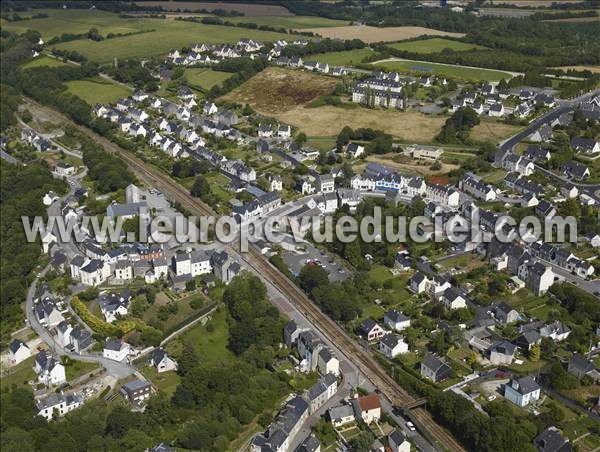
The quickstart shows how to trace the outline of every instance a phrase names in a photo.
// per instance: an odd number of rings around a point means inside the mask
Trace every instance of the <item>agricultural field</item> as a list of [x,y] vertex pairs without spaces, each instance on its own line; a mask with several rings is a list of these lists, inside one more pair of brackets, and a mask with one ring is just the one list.
[[62,61],[58,59],[43,55],[39,57],[31,60],[21,66],[22,69],[28,69],[38,67],[59,67],[68,66],[69,64]]
[[280,120],[299,128],[309,136],[336,136],[346,124],[354,129],[362,127],[369,127],[382,130],[403,141],[423,143],[431,142],[439,132],[446,119],[442,116],[429,116],[413,111],[403,112],[390,110],[357,108],[352,109],[329,106],[324,106],[316,108],[297,107],[275,115]]
[[101,63],[111,62],[114,58],[123,59],[137,57],[148,57],[165,54],[172,48],[181,48],[195,42],[202,42],[211,44],[226,43],[234,43],[243,38],[247,38],[265,41],[271,41],[290,38],[287,34],[245,29],[244,28],[209,25],[179,21],[162,21],[158,19],[132,19],[143,21],[154,21],[157,25],[154,31],[97,42],[89,40],[79,40],[60,44],[55,46],[61,50],[76,51],[86,56],[89,60]]
[[172,48],[181,48],[193,42],[222,43],[233,43],[244,37],[266,41],[273,41],[279,39],[289,39],[289,35],[280,33],[186,22],[167,19],[137,18],[120,18],[117,14],[96,10],[39,10],[48,14],[48,18],[33,19],[14,22],[0,21],[2,28],[9,31],[21,33],[29,29],[34,29],[40,32],[44,40],[66,33],[79,34],[87,32],[91,28],[96,28],[103,37],[110,33],[133,33],[142,31],[145,33],[108,39],[98,42],[84,39],[61,43],[51,46],[61,49],[80,52],[91,60],[103,63],[111,61],[115,58],[146,57],[166,53]]
[[390,44],[387,46],[399,50],[425,54],[442,52],[445,49],[450,49],[456,51],[462,51],[478,49],[487,49],[485,47],[475,44],[457,41],[441,38],[433,38],[416,41],[402,42]]
[[64,83],[68,86],[68,91],[81,98],[89,104],[93,105],[97,103],[110,103],[114,102],[120,98],[131,95],[131,90],[121,85],[114,83],[99,76],[87,79],[71,81]]
[[[269,67],[249,80],[239,87],[221,98],[224,99],[250,105],[258,111],[265,114],[276,114],[285,112],[304,105],[321,96],[330,93],[338,82],[334,78],[318,75],[310,72],[274,67]],[[332,135],[327,133],[311,135]]]
[[336,52],[329,52],[320,54],[316,54],[308,56],[305,58],[325,63],[332,65],[355,65],[360,63],[367,57],[373,55],[373,49],[368,48]]
[[327,38],[342,39],[346,40],[359,39],[367,43],[399,41],[405,39],[409,39],[424,35],[440,36],[463,37],[463,33],[446,32],[428,28],[412,26],[393,27],[377,28],[379,27],[351,25],[353,26],[307,28],[302,30],[315,33]]
[[349,21],[338,20],[314,16],[252,16],[250,17],[240,17],[226,18],[227,21],[235,23],[254,23],[260,26],[263,25],[276,27],[280,27],[288,29],[300,29],[320,27],[336,27],[348,25]]
[[91,28],[97,28],[101,34],[105,35],[109,33],[129,33],[150,28],[144,23],[135,19],[120,19],[117,14],[100,10],[60,9],[36,10],[36,13],[43,13],[49,16],[45,18],[32,19],[14,22],[9,22],[3,19],[0,22],[1,28],[11,32],[22,33],[29,29],[33,29],[40,32],[44,40],[66,33],[76,34],[85,33]]
[[204,9],[210,10],[219,9],[242,12],[246,16],[293,16],[293,14],[283,6],[273,5],[264,5],[248,3],[203,2],[189,1],[179,1],[175,3],[168,1],[144,1],[143,6],[159,6],[166,10],[188,10],[192,11]]
[[222,83],[233,75],[230,73],[212,70],[207,68],[190,68],[185,70],[184,76],[190,86],[197,86],[205,90],[210,90],[213,86],[222,84]]
[[435,63],[402,59],[389,59],[374,63],[377,67],[388,71],[411,72],[421,73],[426,72],[440,76],[467,80],[472,81],[496,81],[502,79],[508,79],[512,77],[510,73],[501,71],[463,66]]

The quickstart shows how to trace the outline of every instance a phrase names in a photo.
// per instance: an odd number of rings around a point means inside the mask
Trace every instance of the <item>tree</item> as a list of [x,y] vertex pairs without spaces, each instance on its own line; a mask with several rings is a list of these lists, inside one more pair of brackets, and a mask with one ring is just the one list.
[[202,175],[198,175],[195,180],[193,185],[190,190],[190,192],[193,196],[201,198],[205,196],[210,193],[210,186],[206,178]]
[[300,272],[300,284],[302,288],[306,293],[310,294],[312,290],[318,287],[323,287],[329,285],[329,280],[327,272],[321,266],[317,265],[305,265]]
[[337,137],[336,140],[336,147],[338,151],[341,151],[345,145],[349,143],[353,132],[352,130],[349,126],[345,126],[340,132]]
[[301,133],[298,133],[295,139],[296,144],[301,147],[306,143],[307,139],[307,137],[305,133],[303,132],[299,132]]
[[541,352],[540,346],[538,344],[534,344],[529,351],[529,358],[532,362],[536,362],[539,361]]

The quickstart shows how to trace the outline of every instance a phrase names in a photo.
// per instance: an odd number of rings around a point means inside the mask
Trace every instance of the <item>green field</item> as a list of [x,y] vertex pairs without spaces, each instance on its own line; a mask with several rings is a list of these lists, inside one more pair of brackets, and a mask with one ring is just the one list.
[[258,25],[264,25],[289,29],[315,28],[322,27],[333,27],[349,25],[349,21],[337,20],[314,16],[255,16],[251,17],[240,17],[226,18],[225,20],[235,23],[254,23]]
[[[472,68],[461,66],[427,62],[421,62],[412,60],[398,59],[397,60],[381,61],[374,65],[378,68],[390,71],[408,72],[421,73],[426,72],[441,76],[473,81],[492,81],[499,80],[503,78],[507,79],[512,77],[509,73],[505,72],[480,68]],[[429,69],[425,72],[424,67]]]
[[[121,59],[150,57],[167,53],[171,48],[181,48],[196,42],[201,42],[213,44],[222,43],[234,43],[243,37],[267,42],[282,39],[290,39],[288,34],[246,29],[242,28],[200,24],[182,21],[155,19],[120,19],[114,15],[114,21],[123,23],[138,30],[153,30],[145,33],[109,39],[98,42],[85,39],[58,44],[54,47],[62,50],[77,51],[93,61],[101,63],[111,62],[115,58]],[[102,34],[102,28],[98,28]]]
[[330,52],[312,55],[306,57],[305,60],[313,60],[333,65],[355,65],[360,63],[367,57],[374,54],[373,50],[367,48],[359,49],[337,52]]
[[139,26],[142,22],[135,19],[120,19],[117,14],[98,10],[68,9],[64,10],[58,9],[50,9],[46,10],[42,9],[35,12],[48,14],[49,18],[43,18],[11,22],[1,20],[0,24],[3,29],[11,32],[22,33],[29,29],[33,29],[40,32],[44,40],[66,33],[78,34],[87,32],[92,27],[98,28],[99,32],[103,35],[110,33],[128,33],[150,28],[146,26]]
[[429,39],[405,42],[401,42],[390,44],[387,46],[395,49],[400,50],[418,53],[422,53],[426,54],[431,53],[437,53],[448,48],[457,51],[463,51],[477,49],[487,49],[485,47],[474,44],[462,42],[441,38],[431,38]]
[[190,86],[197,86],[205,90],[210,90],[213,86],[222,84],[226,80],[232,76],[232,73],[216,71],[206,68],[190,68],[185,70],[184,75]]
[[120,98],[130,96],[132,91],[125,87],[111,82],[101,77],[97,76],[89,79],[71,81],[66,83],[69,92],[81,98],[89,104],[93,105],[97,103],[110,103],[114,102]]
[[38,67],[59,67],[68,66],[69,64],[57,59],[47,56],[43,55],[39,57],[31,60],[21,66],[24,69],[28,69]]

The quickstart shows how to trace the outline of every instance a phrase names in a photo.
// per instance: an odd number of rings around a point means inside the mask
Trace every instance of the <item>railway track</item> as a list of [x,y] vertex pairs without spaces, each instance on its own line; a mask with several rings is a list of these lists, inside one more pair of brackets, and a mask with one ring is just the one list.
[[[311,324],[333,343],[337,349],[369,379],[394,405],[401,406],[412,403],[415,399],[402,388],[374,359],[370,352],[364,349],[337,324],[321,311],[306,295],[303,291],[272,265],[251,245],[249,253],[240,253],[236,243],[230,246],[239,259],[243,261],[260,276],[281,291],[304,315]],[[149,167],[140,159],[84,126],[77,125],[63,115],[28,99],[32,105],[62,119],[93,138],[107,150],[120,156],[128,165],[139,179],[163,192],[169,198],[178,202],[194,215],[216,216],[217,214],[208,206],[194,197],[184,188],[158,169]],[[461,451],[465,450],[452,435],[434,421],[430,413],[422,407],[411,410],[410,414],[416,424],[440,450]]]

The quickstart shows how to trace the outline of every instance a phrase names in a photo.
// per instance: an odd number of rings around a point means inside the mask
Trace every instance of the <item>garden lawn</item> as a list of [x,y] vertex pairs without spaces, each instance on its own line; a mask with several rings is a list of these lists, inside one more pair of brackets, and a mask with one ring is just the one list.
[[79,97],[92,106],[98,103],[107,104],[112,103],[121,98],[131,96],[131,90],[121,85],[112,82],[99,76],[81,80],[77,80],[66,82],[69,92]]
[[33,369],[35,357],[32,356],[10,369],[8,375],[3,375],[0,381],[0,387],[3,393],[5,389],[15,386],[18,387],[23,387],[27,386],[27,382],[36,378],[36,374]]
[[171,371],[159,373],[156,370],[154,366],[148,366],[142,370],[143,375],[147,377],[153,384],[157,388],[168,396],[171,397],[174,393],[181,380],[179,376],[175,371]]
[[193,315],[196,311],[190,305],[190,301],[195,298],[202,298],[202,295],[194,295],[189,297],[183,298],[174,302],[178,307],[177,313],[168,317],[165,321],[160,321],[158,318],[158,313],[159,307],[156,303],[148,308],[144,313],[143,319],[146,323],[159,320],[162,326],[161,330],[166,333],[183,321],[187,318]]
[[496,81],[502,79],[509,79],[512,77],[509,73],[500,71],[481,68],[473,68],[461,66],[402,59],[390,59],[378,62],[374,66],[379,69],[390,71],[421,73],[428,73],[445,77],[460,79],[471,81]]
[[[211,319],[205,326],[200,322],[186,332],[181,337],[182,344],[189,344],[193,346],[198,354],[201,361],[216,365],[228,361],[236,359],[235,355],[227,348],[228,338],[227,311],[222,308],[211,315]],[[175,342],[170,342],[167,347],[168,352],[179,344]],[[208,324],[213,326],[207,328]]]
[[65,365],[65,370],[67,381],[70,381],[96,369],[99,369],[99,365],[94,362],[86,362],[71,360]]
[[450,49],[456,51],[463,51],[477,49],[487,49],[485,47],[475,44],[451,40],[443,38],[433,38],[429,39],[415,41],[403,42],[388,44],[389,47],[399,50],[425,54],[442,52],[445,49]]
[[210,90],[213,86],[222,84],[226,80],[232,76],[232,73],[223,72],[205,68],[190,68],[185,70],[184,75],[190,86],[194,87],[198,87],[204,90]]

